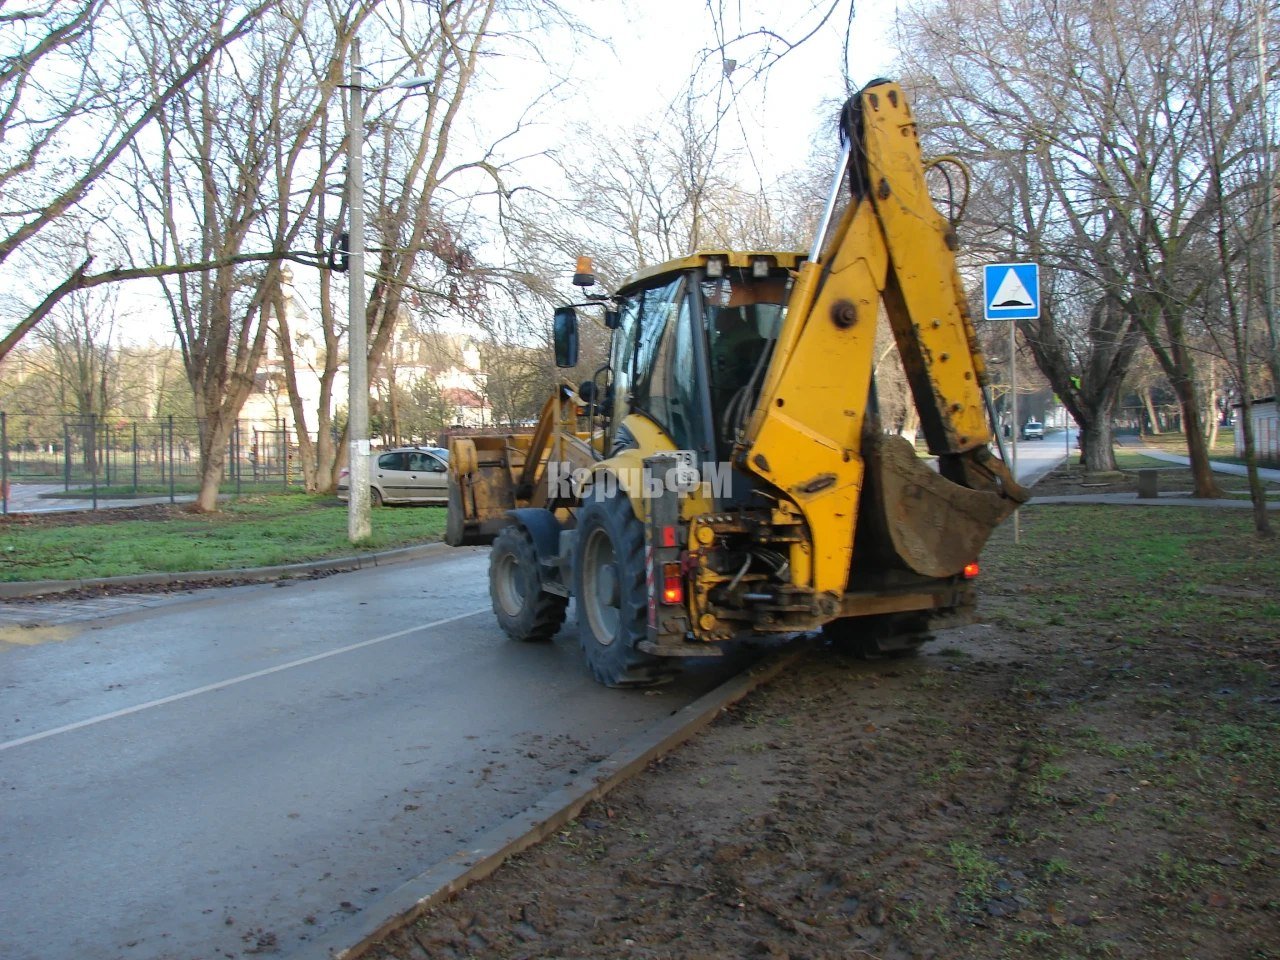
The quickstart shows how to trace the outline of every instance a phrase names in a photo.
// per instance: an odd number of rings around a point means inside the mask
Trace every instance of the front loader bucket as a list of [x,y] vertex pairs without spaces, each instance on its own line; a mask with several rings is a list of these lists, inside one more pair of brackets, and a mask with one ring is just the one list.
[[573,504],[566,501],[562,483],[575,469],[588,469],[599,459],[598,444],[590,432],[576,433],[580,402],[570,387],[560,385],[549,397],[534,428],[526,432],[452,437],[449,442],[449,513],[444,542],[453,546],[491,543],[498,533],[512,522],[508,512],[518,508],[533,507],[556,510]]
[[516,506],[514,473],[524,462],[523,451],[513,444],[514,437],[500,436],[451,437],[450,445],[449,498],[445,542],[452,546],[490,544],[501,529],[510,523],[507,513]]
[[874,560],[910,570],[923,576],[939,578],[959,575],[967,564],[975,561],[993,530],[1019,506],[1019,500],[994,490],[975,490],[949,481],[919,459],[912,444],[901,436],[881,435],[870,438],[865,447],[866,469],[855,553],[858,563]]

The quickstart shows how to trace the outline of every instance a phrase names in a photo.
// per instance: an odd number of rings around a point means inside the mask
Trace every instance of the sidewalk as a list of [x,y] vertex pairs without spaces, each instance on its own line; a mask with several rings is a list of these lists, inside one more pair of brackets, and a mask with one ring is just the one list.
[[[34,514],[71,511],[89,511],[93,509],[94,502],[87,488],[77,487],[78,496],[60,496],[67,492],[62,484],[12,483],[6,505],[8,514]],[[194,501],[194,496],[186,494],[176,496],[172,502],[168,496],[110,499],[98,498],[97,509],[107,509]]]

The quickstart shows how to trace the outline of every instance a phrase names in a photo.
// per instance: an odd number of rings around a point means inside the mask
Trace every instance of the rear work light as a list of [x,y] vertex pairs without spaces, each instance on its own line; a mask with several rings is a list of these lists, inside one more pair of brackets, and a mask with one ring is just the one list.
[[973,579],[979,576],[980,570],[978,562],[972,562],[963,567],[963,577],[966,579]]
[[680,562],[664,562],[662,566],[662,602],[668,605],[681,604],[684,598],[682,570]]

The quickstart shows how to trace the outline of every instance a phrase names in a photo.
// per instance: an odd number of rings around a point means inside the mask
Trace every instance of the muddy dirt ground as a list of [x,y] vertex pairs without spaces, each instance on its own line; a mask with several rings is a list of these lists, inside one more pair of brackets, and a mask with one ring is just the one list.
[[798,958],[1280,958],[1280,546],[1251,536],[1247,511],[1042,505],[1022,511],[1020,544],[1006,524],[986,550],[980,623],[941,635],[913,659],[861,661],[826,647],[721,717],[714,726],[584,813],[565,830],[365,954],[378,960],[475,957]]

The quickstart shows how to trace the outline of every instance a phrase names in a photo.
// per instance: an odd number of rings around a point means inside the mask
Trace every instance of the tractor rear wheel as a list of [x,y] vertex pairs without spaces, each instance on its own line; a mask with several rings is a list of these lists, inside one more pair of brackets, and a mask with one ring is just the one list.
[[504,528],[494,540],[490,555],[489,577],[492,606],[500,626],[513,639],[525,642],[548,642],[558,631],[565,619],[568,598],[544,590],[541,583],[538,558],[532,538],[525,528],[516,523]]
[[670,678],[664,661],[637,648],[647,635],[646,619],[648,604],[643,525],[637,520],[625,493],[608,496],[596,488],[579,514],[574,583],[580,641],[589,669],[598,681],[610,687],[650,686]]

